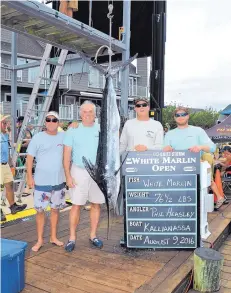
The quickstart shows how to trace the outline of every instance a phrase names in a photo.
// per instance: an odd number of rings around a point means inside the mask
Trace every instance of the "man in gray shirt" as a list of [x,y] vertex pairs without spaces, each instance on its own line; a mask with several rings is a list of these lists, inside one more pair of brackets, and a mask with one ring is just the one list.
[[126,151],[142,151],[158,149],[162,149],[163,145],[163,127],[160,122],[154,120],[149,118],[149,113],[150,107],[149,100],[145,97],[139,97],[134,101],[135,105],[135,109],[137,116],[135,119],[128,120],[125,124],[120,138],[120,154]]

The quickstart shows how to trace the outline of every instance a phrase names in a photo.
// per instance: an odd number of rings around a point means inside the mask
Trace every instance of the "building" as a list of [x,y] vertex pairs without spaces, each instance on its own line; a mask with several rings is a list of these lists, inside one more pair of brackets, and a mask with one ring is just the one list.
[[[104,84],[105,80],[103,75],[87,64],[76,54],[70,54],[67,58],[63,71],[60,77],[59,85],[60,95],[60,104],[59,111],[62,120],[74,120],[79,119],[79,106],[86,100],[90,100],[96,103],[100,109]],[[11,65],[11,32],[2,28],[1,35],[1,111],[5,114],[10,114],[11,94],[11,71],[7,69],[7,65]],[[149,96],[148,83],[149,85],[148,64],[148,58],[141,58],[137,60],[137,66],[131,64],[129,68],[129,107],[131,116],[134,116],[133,105],[133,99],[138,95]],[[39,67],[28,68],[17,72],[17,116],[24,115],[33,85],[39,72]],[[45,45],[40,42],[18,34],[18,52],[17,65],[37,61],[41,59],[44,51]],[[119,72],[113,79],[118,101],[118,107],[120,104],[120,89],[121,75]],[[44,81],[44,85],[42,85],[40,91],[46,91],[48,86],[47,81]],[[48,66],[46,74],[49,78],[50,72],[50,66]],[[41,101],[37,100],[37,106],[40,110]],[[114,61],[113,65],[117,65]]]

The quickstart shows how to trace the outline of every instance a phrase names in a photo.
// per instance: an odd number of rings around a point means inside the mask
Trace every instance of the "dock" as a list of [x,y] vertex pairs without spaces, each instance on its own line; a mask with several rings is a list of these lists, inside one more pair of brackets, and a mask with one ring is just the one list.
[[[123,293],[127,292],[144,293],[187,293],[192,286],[193,251],[175,250],[164,250],[160,251],[149,249],[127,249],[120,246],[120,241],[123,236],[123,217],[113,217],[111,220],[109,237],[107,241],[107,217],[105,208],[103,206],[98,235],[104,242],[104,247],[100,250],[91,247],[89,240],[89,211],[82,210],[80,225],[77,230],[77,243],[75,251],[68,253],[61,247],[56,247],[49,243],[49,220],[47,220],[44,236],[45,240],[44,245],[38,253],[32,253],[31,248],[36,241],[36,226],[35,219],[25,220],[19,223],[10,225],[2,229],[2,238],[19,240],[28,242],[28,248],[26,252],[26,288],[21,292],[26,293],[62,292],[75,293],[85,292],[92,293]],[[212,246],[216,250],[220,249],[225,258],[224,268],[220,293],[226,293],[231,292],[231,214],[231,204],[222,206],[219,212],[208,213],[209,227],[211,234],[204,245],[208,247]],[[58,233],[58,238],[66,243],[69,233],[69,209],[61,212]]]

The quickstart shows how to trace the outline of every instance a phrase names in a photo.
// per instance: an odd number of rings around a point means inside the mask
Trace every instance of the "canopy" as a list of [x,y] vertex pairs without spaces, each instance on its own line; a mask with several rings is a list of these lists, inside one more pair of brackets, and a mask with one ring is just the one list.
[[231,115],[228,116],[228,117],[219,124],[217,124],[209,129],[206,130],[206,132],[211,139],[215,142],[231,142]]

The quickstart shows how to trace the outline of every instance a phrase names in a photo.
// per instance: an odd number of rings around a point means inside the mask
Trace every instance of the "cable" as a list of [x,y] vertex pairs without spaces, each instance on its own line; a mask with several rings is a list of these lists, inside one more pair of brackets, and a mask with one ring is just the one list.
[[214,243],[210,242],[211,241],[202,240],[203,243],[207,243],[211,245],[210,246],[209,248],[214,248]]
[[224,211],[223,213],[222,211],[221,216],[226,219],[230,219],[231,221],[231,217],[228,217],[224,215]]
[[188,284],[185,291],[183,292],[186,293],[189,291],[191,283],[192,283],[193,275],[193,269],[191,275],[191,276]]

